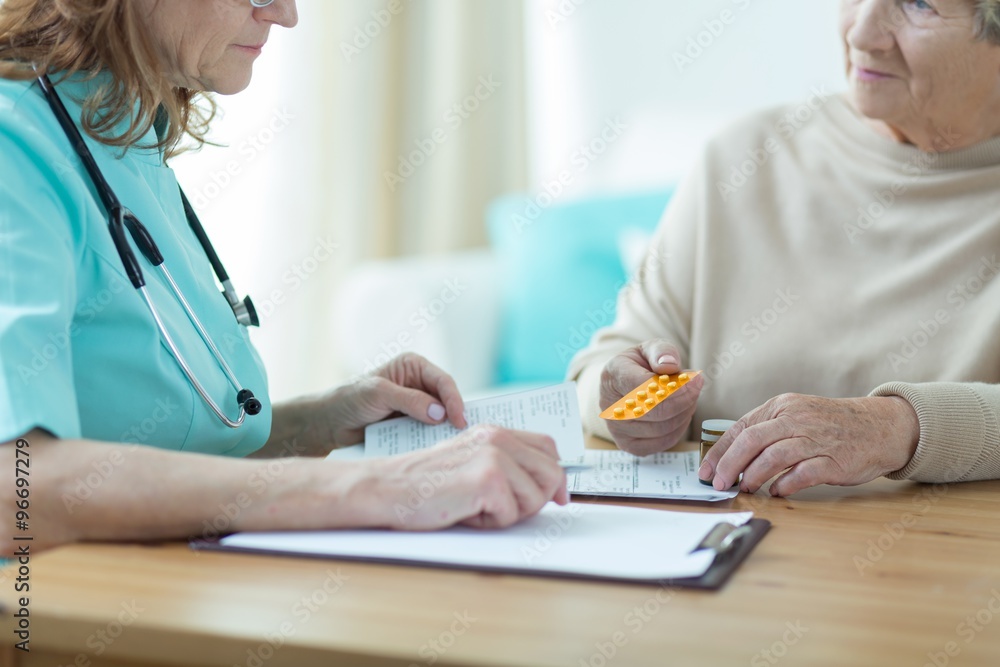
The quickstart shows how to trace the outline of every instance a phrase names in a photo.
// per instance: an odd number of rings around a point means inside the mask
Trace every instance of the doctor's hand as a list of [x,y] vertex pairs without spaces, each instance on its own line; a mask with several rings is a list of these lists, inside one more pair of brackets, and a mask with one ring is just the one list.
[[448,420],[458,429],[467,427],[464,415],[464,404],[455,382],[451,376],[419,355],[406,352],[357,382],[337,389],[326,401],[326,411],[331,423],[334,440],[339,447],[364,442],[364,427],[389,417],[405,415],[427,424],[438,424]]
[[372,517],[372,524],[405,530],[431,530],[459,524],[480,528],[496,528],[508,526],[535,514],[551,500],[563,505],[569,503],[566,476],[560,465],[554,440],[547,436],[490,426],[477,426],[448,441],[427,449],[372,461],[374,494],[367,505],[380,512],[380,516]]
[[[644,456],[668,450],[677,444],[684,436],[693,417],[704,382],[703,376],[699,375],[682,387],[673,395],[640,419],[607,422],[609,430],[619,448],[635,455]],[[600,382],[600,407],[602,411],[615,403],[641,383],[656,375],[681,373],[681,359],[676,347],[662,340],[651,340],[629,349],[609,361],[602,372]]]
[[743,472],[741,490],[753,493],[774,476],[785,471],[770,487],[771,496],[787,496],[809,487],[821,484],[849,486],[862,484],[906,467],[915,452],[920,433],[917,415],[907,401],[898,397],[877,397],[834,399],[792,394],[786,394],[772,399],[739,420],[710,450],[698,474],[702,480],[714,479],[714,488],[729,489]]

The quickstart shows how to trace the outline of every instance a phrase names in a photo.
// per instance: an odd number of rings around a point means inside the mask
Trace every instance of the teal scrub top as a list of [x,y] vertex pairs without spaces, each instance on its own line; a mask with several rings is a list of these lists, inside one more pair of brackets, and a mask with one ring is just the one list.
[[[121,201],[148,228],[176,282],[242,385],[254,392],[264,409],[235,430],[225,426],[202,400],[167,348],[144,301],[128,280],[108,230],[107,215],[96,196],[95,187],[36,83],[0,80],[0,443],[39,427],[60,438],[132,443],[219,455],[244,456],[261,448],[269,437],[272,415],[264,367],[247,334],[217,287],[211,265],[186,220],[175,176],[157,150],[140,147],[155,145],[155,130],[127,152],[85,138],[106,178]],[[160,274],[134,246],[153,301],[167,328],[207,392],[232,420],[239,414],[235,390]],[[72,118],[80,123],[82,100],[107,77],[88,81],[80,74],[55,85]]]

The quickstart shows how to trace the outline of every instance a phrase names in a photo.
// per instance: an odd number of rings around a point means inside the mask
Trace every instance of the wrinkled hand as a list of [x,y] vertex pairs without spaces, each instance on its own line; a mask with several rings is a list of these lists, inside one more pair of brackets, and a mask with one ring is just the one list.
[[465,428],[464,405],[456,384],[451,376],[419,355],[408,353],[397,357],[365,378],[335,391],[327,401],[327,415],[333,425],[334,440],[339,447],[363,442],[365,426],[393,416],[406,415],[424,423],[437,424],[447,419],[457,428]]
[[555,442],[548,436],[490,426],[477,426],[450,440],[428,449],[374,461],[375,496],[371,503],[386,514],[375,523],[405,530],[434,530],[459,523],[480,528],[506,527],[535,514],[551,500],[565,506],[569,501],[565,473],[559,465]]
[[919,422],[910,404],[899,397],[878,397],[834,399],[792,394],[786,394],[772,399],[739,420],[707,454],[698,476],[705,481],[714,478],[714,488],[721,490],[730,488],[743,472],[741,490],[753,493],[774,476],[786,470],[769,488],[772,496],[788,496],[808,487],[824,484],[847,486],[862,484],[905,467],[913,456],[919,437]]
[[[658,405],[640,419],[607,422],[609,430],[619,448],[640,457],[668,450],[677,444],[684,436],[694,415],[698,399],[704,384],[703,376],[699,375],[682,387],[667,400]],[[655,375],[673,374],[681,371],[681,358],[675,347],[662,340],[652,340],[631,348],[610,360],[602,371],[600,383],[600,406],[602,411],[616,402],[642,382],[647,381]]]

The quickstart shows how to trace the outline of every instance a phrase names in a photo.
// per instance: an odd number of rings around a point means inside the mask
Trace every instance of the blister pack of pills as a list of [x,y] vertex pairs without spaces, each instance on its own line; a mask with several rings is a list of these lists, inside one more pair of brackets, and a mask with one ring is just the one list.
[[678,374],[654,376],[638,386],[600,414],[602,419],[617,421],[641,418],[663,401],[667,399],[695,377],[702,371],[686,371]]

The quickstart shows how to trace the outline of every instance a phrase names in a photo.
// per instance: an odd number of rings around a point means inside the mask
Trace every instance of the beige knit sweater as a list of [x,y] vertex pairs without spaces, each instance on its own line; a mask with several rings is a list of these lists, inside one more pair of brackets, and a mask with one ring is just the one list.
[[763,112],[735,125],[711,141],[670,205],[652,243],[643,271],[618,297],[617,319],[572,360],[568,377],[577,378],[586,429],[610,438],[598,412],[599,374],[605,363],[619,351],[645,340],[663,337],[678,345],[685,367],[706,370],[707,379],[691,432],[706,418],[736,419],[776,395],[789,392],[835,397],[896,395],[909,401],[919,417],[921,436],[913,460],[890,478],[934,482],[1000,478],[1000,219],[1000,137],[960,151],[944,151],[956,138],[939,136],[940,153],[927,153],[876,134],[842,96],[817,94],[807,104]]

